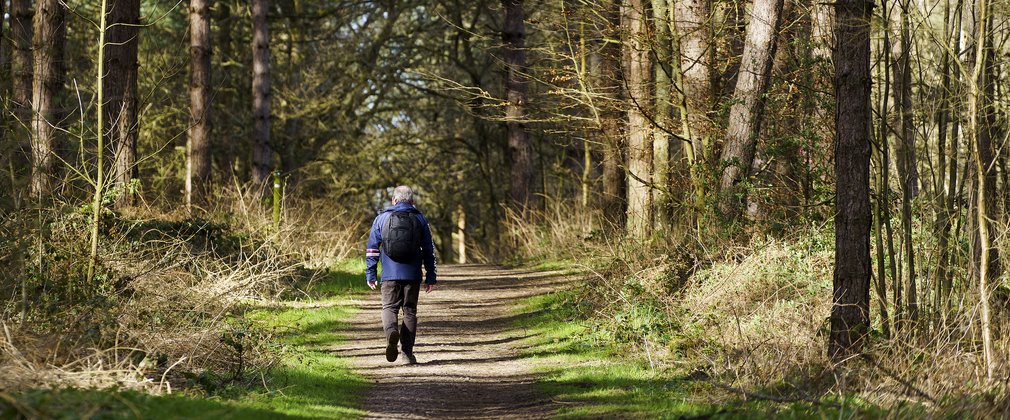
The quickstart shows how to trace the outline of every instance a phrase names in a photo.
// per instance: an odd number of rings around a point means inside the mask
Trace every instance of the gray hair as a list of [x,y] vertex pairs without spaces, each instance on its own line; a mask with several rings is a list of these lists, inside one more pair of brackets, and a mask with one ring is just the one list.
[[392,196],[392,200],[393,204],[402,203],[406,203],[413,204],[414,202],[413,192],[411,188],[407,186],[399,186],[394,189]]

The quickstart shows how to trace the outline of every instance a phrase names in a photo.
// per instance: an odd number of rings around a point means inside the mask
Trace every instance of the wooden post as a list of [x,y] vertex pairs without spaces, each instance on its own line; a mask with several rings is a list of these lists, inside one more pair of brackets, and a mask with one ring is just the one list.
[[281,219],[281,195],[282,190],[281,177],[281,170],[276,170],[273,174],[273,223],[275,231],[279,231]]

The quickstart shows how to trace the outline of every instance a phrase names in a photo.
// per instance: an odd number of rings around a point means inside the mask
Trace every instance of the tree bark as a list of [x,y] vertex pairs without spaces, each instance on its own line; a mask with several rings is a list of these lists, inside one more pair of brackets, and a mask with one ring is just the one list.
[[[216,85],[229,90],[233,87],[236,80],[233,75],[236,70],[229,63],[240,61],[235,57],[235,50],[232,45],[237,16],[233,15],[230,1],[221,1],[216,6],[216,19],[218,31],[215,35],[218,37],[215,41],[218,62],[222,63],[215,74],[219,81]],[[218,145],[213,159],[218,162],[219,174],[225,182],[231,182],[233,177],[242,180],[251,179],[247,169],[250,162],[241,156],[248,156],[249,148],[239,143],[243,141],[244,136],[238,135],[224,136]],[[215,102],[215,112],[225,116],[230,110],[238,108],[237,104],[243,101],[235,95],[220,95]],[[242,171],[240,167],[246,170]]]
[[[31,127],[30,119],[33,77],[32,35],[34,11],[31,0],[11,0],[10,13],[11,37],[12,41],[11,70],[13,76],[12,85],[12,98],[14,109],[14,114],[18,121],[15,122],[18,127]],[[23,133],[22,142],[26,142],[30,135],[30,130],[19,129],[16,131]]]
[[626,80],[629,101],[627,111],[628,124],[626,149],[627,157],[627,184],[628,204],[626,224],[626,233],[630,238],[645,239],[651,232],[652,223],[651,216],[652,205],[651,182],[653,148],[649,122],[646,116],[651,102],[650,87],[652,70],[650,52],[645,42],[648,32],[644,0],[626,0],[621,6],[622,24],[628,37],[621,43],[625,50],[623,56],[628,61],[625,67],[628,72]]
[[57,161],[55,154],[59,152],[60,145],[59,122],[59,103],[63,88],[65,72],[64,61],[64,49],[66,38],[65,16],[66,10],[59,0],[42,0],[38,3],[35,16],[34,39],[34,74],[32,96],[32,166],[31,189],[32,195],[38,198],[50,192],[56,177]]
[[[956,190],[956,161],[958,142],[948,142],[948,130],[951,113],[952,60],[957,57],[951,53],[961,48],[953,28],[959,27],[956,23],[957,12],[952,17],[950,0],[946,0],[944,6],[944,44],[950,48],[942,53],[941,66],[941,78],[940,105],[935,115],[938,135],[937,150],[939,173],[935,187],[935,215],[934,227],[937,240],[937,267],[934,278],[935,292],[935,306],[942,316],[946,314],[945,308],[948,301],[950,277],[949,264],[949,237],[952,225],[953,211],[951,198]],[[948,150],[952,156],[948,160]]]
[[859,352],[869,328],[869,293],[871,273],[869,247],[871,219],[869,197],[870,125],[871,121],[870,100],[870,21],[872,14],[872,3],[867,0],[839,0],[835,5],[837,23],[836,42],[834,53],[836,108],[836,133],[838,146],[836,150],[835,255],[836,265],[833,277],[833,304],[830,319],[830,331],[828,353],[833,360],[840,361]]
[[899,139],[897,143],[898,171],[902,194],[901,222],[904,265],[904,279],[909,319],[914,322],[917,318],[918,310],[915,262],[915,250],[912,238],[912,215],[911,202],[918,193],[918,175],[915,146],[915,131],[912,104],[911,63],[910,57],[912,45],[909,28],[907,0],[895,0],[895,8],[889,17],[893,24],[897,24],[896,42],[891,42],[891,59],[893,63],[893,95],[898,114],[898,132]]
[[764,102],[763,98],[769,84],[783,4],[783,0],[755,0],[752,15],[746,30],[746,37],[740,69],[734,93],[734,100],[730,110],[727,138],[721,156],[722,163],[726,165],[721,177],[719,207],[721,215],[728,220],[732,220],[739,216],[742,205],[742,196],[746,193],[737,186],[750,172],[760,128]]
[[128,206],[133,204],[134,196],[129,183],[137,176],[136,163],[137,138],[139,130],[138,107],[138,54],[140,14],[140,0],[114,0],[109,2],[107,12],[108,28],[106,33],[105,62],[106,75],[103,79],[103,88],[106,99],[103,133],[107,136],[106,144],[111,145],[115,152],[116,165],[112,185],[122,190],[116,206]]
[[707,192],[705,188],[706,161],[709,150],[710,139],[714,132],[714,126],[709,116],[714,102],[714,84],[712,74],[712,57],[714,49],[712,43],[712,34],[710,26],[710,0],[674,0],[675,25],[679,42],[679,75],[682,95],[682,119],[684,130],[684,137],[690,140],[691,148],[689,155],[695,192],[695,208],[700,226],[701,215],[705,212]]
[[623,170],[621,122],[622,116],[615,103],[619,102],[622,92],[619,82],[621,75],[620,54],[620,44],[611,40],[618,38],[620,22],[619,0],[607,0],[601,13],[605,20],[601,38],[603,44],[594,57],[596,73],[593,78],[594,90],[607,100],[601,102],[600,121],[603,150],[603,190],[602,205],[604,214],[612,226],[623,226],[625,213],[625,186]]
[[190,82],[189,86],[190,104],[190,124],[187,148],[186,207],[205,204],[211,184],[211,132],[212,124],[210,112],[211,106],[211,58],[212,52],[210,22],[210,0],[190,0]]
[[971,80],[969,84],[968,129],[969,137],[972,141],[977,190],[976,195],[975,214],[977,229],[977,266],[979,283],[980,319],[984,358],[988,379],[993,379],[996,364],[992,342],[989,296],[990,281],[999,277],[998,252],[992,245],[992,223],[996,220],[994,151],[992,141],[992,131],[995,120],[992,97],[994,88],[992,79],[993,51],[990,45],[991,41],[989,8],[988,0],[977,0],[969,19],[973,21],[974,44],[971,50]]
[[507,102],[505,111],[508,149],[510,160],[510,197],[512,206],[519,211],[524,211],[532,205],[534,189],[534,170],[535,158],[532,143],[527,132],[526,113],[526,105],[528,101],[528,83],[526,74],[525,31],[523,0],[502,0],[504,15],[502,37],[504,44],[503,54],[505,69],[504,87]]
[[671,11],[672,7],[670,0],[651,0],[655,28],[654,49],[656,57],[655,74],[655,123],[658,129],[654,130],[653,147],[653,167],[652,174],[655,187],[653,191],[654,208],[653,217],[655,230],[660,233],[668,231],[671,220],[671,157],[679,154],[680,142],[672,142],[669,132],[673,131],[672,117],[673,99],[673,71],[671,66],[673,47]]
[[253,27],[253,79],[252,83],[253,97],[253,136],[254,140],[253,157],[253,181],[260,185],[266,182],[270,174],[271,158],[270,137],[271,131],[270,114],[271,79],[270,70],[270,40],[268,18],[269,0],[253,0],[252,5]]
[[[466,211],[464,206],[461,202],[457,204],[456,213],[457,225],[456,227],[458,244],[457,257],[457,263],[462,264],[467,264],[467,260],[466,229]],[[447,247],[451,248],[451,243],[446,245]]]

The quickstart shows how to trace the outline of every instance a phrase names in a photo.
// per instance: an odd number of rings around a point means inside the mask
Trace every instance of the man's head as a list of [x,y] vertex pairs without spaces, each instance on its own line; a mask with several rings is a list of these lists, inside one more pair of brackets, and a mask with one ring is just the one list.
[[401,203],[414,204],[413,192],[411,188],[407,186],[399,186],[394,189],[392,196],[392,203],[395,205]]

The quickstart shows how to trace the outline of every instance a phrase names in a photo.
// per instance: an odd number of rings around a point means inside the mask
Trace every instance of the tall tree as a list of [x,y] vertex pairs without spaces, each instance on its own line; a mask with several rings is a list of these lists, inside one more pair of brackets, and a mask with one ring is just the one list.
[[253,150],[253,173],[254,181],[258,184],[265,183],[270,174],[271,157],[270,138],[271,131],[270,114],[270,99],[271,89],[270,66],[270,40],[268,19],[269,0],[253,0],[252,5],[253,29],[253,79],[252,83],[253,97],[253,117],[254,121],[253,132],[254,143]]
[[[896,31],[896,40],[890,42],[893,79],[893,94],[898,116],[898,127],[896,131],[900,140],[896,141],[898,163],[897,168],[902,194],[901,222],[904,265],[904,281],[907,294],[906,301],[911,319],[915,320],[917,316],[917,295],[915,261],[915,249],[912,236],[912,212],[911,203],[918,192],[918,174],[915,147],[915,128],[913,119],[911,49],[912,43],[909,25],[908,8],[908,0],[896,0],[889,17],[893,25],[891,29]],[[897,313],[901,313],[900,307]]]
[[203,204],[210,189],[211,177],[211,119],[210,115],[211,105],[211,58],[212,52],[210,22],[210,0],[190,0],[190,73],[189,78],[190,114],[190,124],[187,148],[186,200],[187,207],[199,204]]
[[765,93],[769,84],[784,0],[755,0],[746,32],[742,60],[730,111],[726,142],[722,151],[721,160],[726,167],[721,175],[719,209],[723,217],[732,220],[740,214],[743,191],[739,190],[738,185],[750,172],[761,124]]
[[975,213],[968,216],[976,219],[977,232],[975,249],[980,307],[980,323],[987,377],[991,380],[994,376],[996,362],[992,342],[989,296],[992,279],[999,277],[998,251],[992,246],[993,222],[997,220],[995,197],[995,158],[992,140],[995,123],[995,113],[993,101],[994,85],[992,36],[991,31],[991,19],[988,0],[975,0],[971,6],[971,12],[964,20],[971,21],[973,38],[969,56],[971,73],[968,88],[968,133],[973,149],[976,192]]
[[604,214],[608,216],[613,226],[623,226],[626,205],[622,147],[623,139],[621,127],[622,116],[619,107],[612,104],[619,102],[623,91],[619,82],[621,75],[621,44],[612,40],[618,39],[620,28],[620,0],[605,0],[601,14],[603,18],[601,36],[602,47],[593,55],[595,73],[593,78],[594,90],[608,100],[600,106],[600,124],[603,147],[603,195],[602,199]]
[[[11,72],[13,76],[12,87],[12,99],[18,126],[30,127],[30,117],[33,73],[32,34],[34,11],[31,0],[11,0],[10,11],[10,20],[12,48],[11,59]],[[28,130],[18,130],[19,132],[28,133]],[[29,135],[23,135],[23,139],[27,139]]]
[[115,168],[113,185],[123,190],[116,205],[132,205],[134,196],[129,186],[132,179],[136,178],[137,138],[139,130],[138,107],[138,56],[140,13],[140,0],[113,0],[108,3],[107,14],[108,25],[105,48],[105,75],[102,80],[106,103],[104,108],[105,120],[103,132],[107,137],[106,143],[115,149]]
[[655,27],[654,48],[656,57],[655,74],[655,123],[658,128],[654,131],[653,146],[653,181],[656,187],[653,191],[654,210],[653,214],[655,229],[660,232],[666,231],[670,225],[671,189],[671,157],[679,154],[680,142],[671,143],[673,95],[673,70],[671,64],[673,57],[673,49],[672,0],[651,0]]
[[[944,6],[944,48],[941,67],[941,91],[940,106],[935,115],[938,132],[938,163],[941,171],[936,184],[936,217],[935,224],[937,239],[937,268],[934,279],[936,290],[936,308],[947,309],[952,288],[952,278],[950,270],[949,239],[955,216],[954,207],[957,197],[957,173],[959,145],[957,118],[952,118],[952,88],[958,84],[960,72],[954,71],[954,65],[960,46],[960,8],[952,11],[950,0],[946,0]],[[948,137],[948,125],[951,130]]]
[[49,193],[53,185],[57,159],[55,155],[60,150],[59,117],[60,98],[64,87],[64,51],[66,42],[65,7],[60,0],[40,0],[36,8],[33,44],[34,52],[34,74],[32,94],[32,166],[31,189],[33,196],[38,197]]
[[627,110],[627,186],[628,204],[626,224],[626,232],[629,237],[643,239],[650,235],[652,224],[651,215],[652,205],[651,182],[653,148],[649,122],[646,114],[649,110],[651,101],[650,88],[652,70],[650,52],[646,42],[648,29],[644,0],[626,0],[621,6],[622,24],[626,37],[622,43],[625,50],[623,56],[627,61],[625,67],[629,73],[625,77],[629,102]]
[[700,213],[704,211],[706,195],[704,176],[709,144],[715,129],[709,115],[714,103],[714,87],[712,73],[712,58],[714,49],[710,24],[711,14],[710,0],[674,0],[675,25],[679,43],[679,51],[678,70],[674,73],[679,79],[681,90],[681,114],[684,130],[684,137],[690,140],[689,162],[692,166],[696,210]]
[[526,105],[528,101],[528,88],[525,45],[525,12],[522,0],[502,0],[504,15],[502,34],[504,49],[505,76],[504,80],[506,103],[505,113],[510,164],[510,195],[512,203],[520,211],[530,205],[534,189],[534,166],[535,162],[534,149],[527,130],[526,113]]
[[838,361],[858,352],[869,327],[870,249],[870,227],[871,221],[869,197],[870,129],[871,120],[870,99],[871,84],[870,63],[870,22],[872,15],[872,2],[868,0],[840,0],[835,3],[836,21],[836,42],[834,51],[836,108],[836,129],[837,143],[835,164],[836,180],[835,209],[835,257],[836,265],[833,278],[833,302],[830,319],[829,356]]

